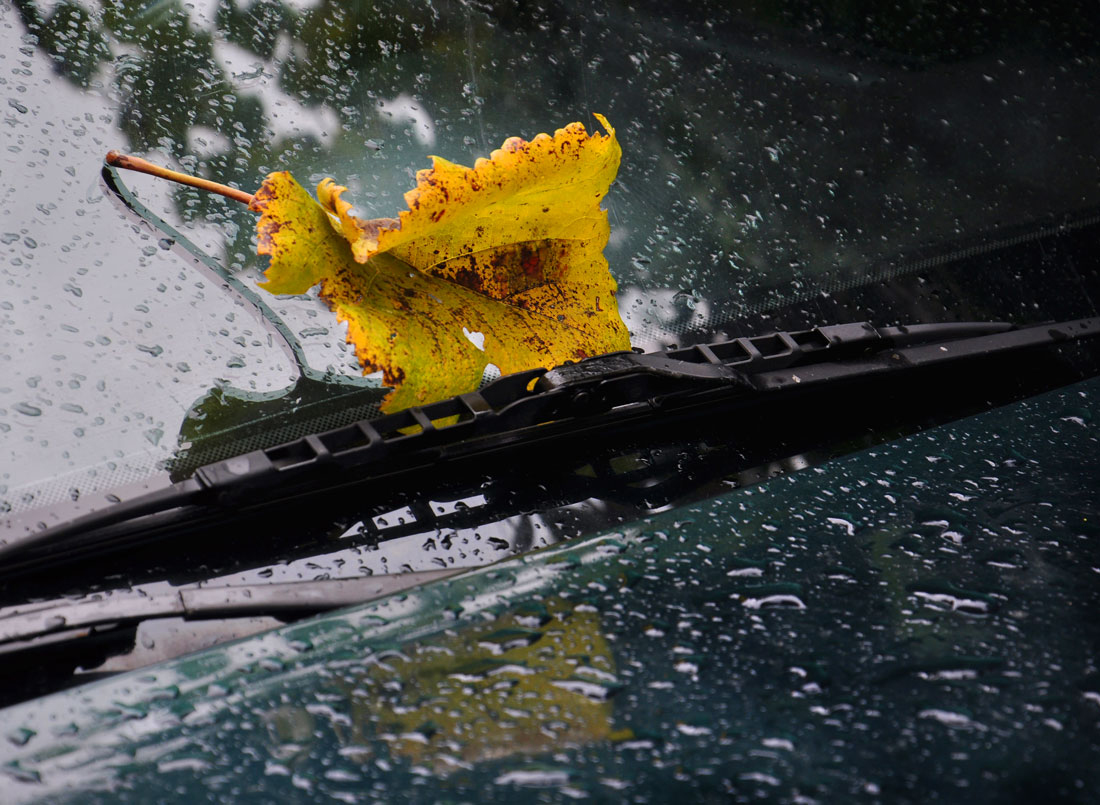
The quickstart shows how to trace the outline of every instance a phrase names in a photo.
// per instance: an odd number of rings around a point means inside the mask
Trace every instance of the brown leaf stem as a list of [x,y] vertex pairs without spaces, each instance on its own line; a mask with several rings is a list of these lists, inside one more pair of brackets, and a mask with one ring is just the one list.
[[121,153],[116,150],[110,150],[105,157],[106,163],[114,167],[135,171],[211,192],[251,206],[255,196],[244,191],[202,178],[179,172],[157,165],[141,158]]

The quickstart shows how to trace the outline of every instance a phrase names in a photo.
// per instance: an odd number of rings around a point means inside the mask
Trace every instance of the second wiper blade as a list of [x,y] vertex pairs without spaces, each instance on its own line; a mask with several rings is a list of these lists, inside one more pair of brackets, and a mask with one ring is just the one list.
[[355,483],[404,476],[411,478],[473,466],[491,470],[490,463],[530,449],[561,451],[573,444],[584,451],[592,439],[609,439],[641,424],[651,425],[724,409],[723,415],[751,416],[752,407],[897,375],[1100,335],[1100,317],[1018,328],[1003,322],[948,323],[878,328],[863,322],[740,338],[657,353],[614,353],[547,370],[537,369],[506,376],[475,392],[350,425],[199,467],[192,477],[163,488],[130,496],[120,495],[104,507],[66,521],[21,523],[11,519],[0,527],[0,560],[15,564],[49,557],[59,543],[86,546],[126,542],[153,530],[256,507],[265,507]]

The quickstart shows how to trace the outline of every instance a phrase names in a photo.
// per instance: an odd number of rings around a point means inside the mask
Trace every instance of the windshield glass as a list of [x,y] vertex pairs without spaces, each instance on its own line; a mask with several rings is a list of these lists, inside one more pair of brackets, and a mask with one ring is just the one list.
[[[619,177],[604,203],[611,216],[608,258],[633,346],[652,349],[704,339],[729,323],[800,302],[810,318],[831,320],[830,295],[928,265],[904,257],[929,244],[957,243],[964,252],[983,231],[1065,222],[1062,216],[1100,204],[1096,135],[1083,111],[1097,98],[1097,9],[1005,2],[989,8],[904,4],[873,16],[843,4],[824,14],[807,4],[715,3],[678,10],[649,1],[594,11],[589,4],[438,3],[232,2],[17,2],[0,7],[0,53],[6,146],[2,153],[0,344],[0,508],[16,512],[151,476],[208,436],[259,422],[268,443],[309,431],[300,368],[275,329],[211,270],[179,248],[184,237],[249,288],[265,265],[255,254],[255,215],[233,202],[137,176],[125,178],[139,201],[178,230],[182,238],[144,226],[104,188],[99,171],[105,151],[114,147],[252,191],[270,171],[289,169],[307,186],[329,175],[345,185],[363,217],[394,216],[430,153],[469,165],[515,134],[527,138],[577,120],[596,131],[593,112],[607,115],[625,149]],[[314,293],[267,301],[293,334],[310,369],[347,397],[346,416],[375,409],[378,379],[363,379],[344,331]],[[988,299],[968,295],[965,310],[1038,321],[1050,313],[1040,305],[1006,304],[987,289]],[[860,311],[860,318],[898,318],[885,303]],[[915,310],[928,319],[947,316],[942,303]]]

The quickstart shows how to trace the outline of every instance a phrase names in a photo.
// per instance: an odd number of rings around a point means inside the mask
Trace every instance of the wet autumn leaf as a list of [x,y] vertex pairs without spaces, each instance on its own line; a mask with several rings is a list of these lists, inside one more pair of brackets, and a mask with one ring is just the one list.
[[318,187],[316,200],[286,172],[269,174],[251,205],[262,214],[258,224],[258,251],[272,258],[261,287],[275,294],[299,294],[320,283],[322,298],[348,328],[348,337],[366,374],[381,370],[385,384],[396,389],[382,404],[390,412],[476,389],[488,364],[494,364],[505,374],[629,348],[629,335],[619,315],[615,297],[616,286],[603,253],[610,232],[606,213],[599,206],[617,172],[621,152],[612,127],[597,115],[608,134],[588,134],[580,122],[527,141],[512,137],[488,159],[479,159],[472,169],[433,156],[432,168],[417,172],[417,186],[404,196],[409,208],[396,219],[361,220],[350,214],[351,204],[342,198],[346,189],[325,178]]

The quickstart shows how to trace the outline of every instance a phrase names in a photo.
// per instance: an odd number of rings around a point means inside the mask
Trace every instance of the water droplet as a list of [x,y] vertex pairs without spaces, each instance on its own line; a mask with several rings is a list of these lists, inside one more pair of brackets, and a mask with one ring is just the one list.
[[950,728],[983,731],[988,730],[985,725],[975,721],[965,714],[952,711],[931,708],[923,710],[918,713],[918,718],[934,720]]
[[679,290],[673,297],[673,302],[686,307],[690,310],[694,310],[698,304],[699,300],[697,292],[693,290]]
[[621,685],[603,683],[575,678],[551,681],[551,686],[579,694],[590,700],[597,702],[603,702],[608,700],[622,689]]
[[514,648],[530,646],[542,638],[544,634],[538,629],[509,627],[497,630],[479,639],[479,645],[497,654]]
[[806,605],[798,596],[789,594],[776,594],[755,598],[746,598],[741,601],[744,607],[751,609],[764,609],[783,608],[806,609]]
[[5,771],[7,775],[21,782],[41,783],[41,775],[37,771],[30,769],[24,769],[13,763],[5,767]]
[[493,780],[496,785],[514,785],[528,787],[552,787],[563,786],[569,782],[570,777],[568,770],[544,769],[530,769],[526,770],[517,770],[504,773]]
[[26,727],[19,727],[8,733],[7,737],[10,742],[18,746],[25,746],[36,733],[35,731]]
[[682,734],[692,737],[707,735],[711,734],[712,731],[709,727],[689,724],[681,722],[676,725],[678,731]]
[[39,416],[42,414],[42,410],[35,406],[25,402],[20,402],[13,405],[14,410],[27,416]]

